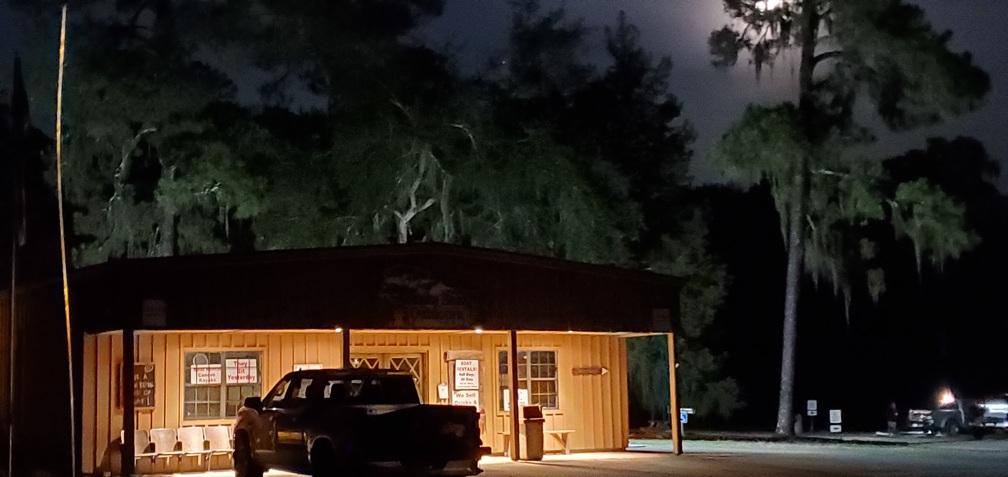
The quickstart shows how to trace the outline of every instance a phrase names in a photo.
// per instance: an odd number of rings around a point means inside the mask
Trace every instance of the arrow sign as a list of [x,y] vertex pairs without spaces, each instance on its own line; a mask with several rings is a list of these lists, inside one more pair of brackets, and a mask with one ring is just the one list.
[[578,367],[572,368],[572,375],[576,376],[587,375],[604,375],[609,372],[607,368],[600,366],[593,367]]

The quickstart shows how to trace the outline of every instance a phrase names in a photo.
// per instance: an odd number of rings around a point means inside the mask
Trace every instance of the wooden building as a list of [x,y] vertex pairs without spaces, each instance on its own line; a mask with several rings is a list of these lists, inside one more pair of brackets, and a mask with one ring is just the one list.
[[[510,412],[512,401],[541,406],[546,417],[547,451],[623,450],[628,444],[627,338],[667,333],[670,345],[678,308],[678,282],[668,276],[483,249],[429,243],[118,261],[78,271],[71,287],[76,328],[83,332],[80,349],[78,464],[83,473],[152,473],[198,470],[207,464],[195,458],[133,459],[133,430],[228,425],[245,397],[264,394],[283,374],[301,367],[361,367],[398,369],[412,373],[425,403],[476,405],[482,412],[483,441],[501,454],[515,438],[509,433],[518,417]],[[208,462],[212,468],[229,468],[229,456],[221,455]]]

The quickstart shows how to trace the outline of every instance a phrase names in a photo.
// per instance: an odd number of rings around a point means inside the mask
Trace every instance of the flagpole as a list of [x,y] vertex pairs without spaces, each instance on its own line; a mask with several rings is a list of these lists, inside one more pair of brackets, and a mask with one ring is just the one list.
[[[9,347],[9,387],[7,413],[8,440],[7,457],[7,477],[13,477],[13,449],[15,392],[14,394],[16,344],[15,326],[16,320],[15,315],[16,307],[15,303],[16,287],[16,270],[17,240],[15,234],[16,229],[12,220],[11,239],[11,267],[9,307],[9,330],[10,334]],[[16,204],[12,204],[12,219],[16,215],[13,211]]]
[[62,99],[65,57],[65,48],[67,13],[67,7],[65,3],[62,8],[59,55],[59,68],[57,90],[56,128],[56,144],[57,192],[59,219],[62,274],[67,356],[69,396],[71,476],[77,475],[76,460],[76,436],[74,396],[75,391],[74,380],[70,307],[69,295],[63,196],[62,173]]
[[[12,218],[11,225],[11,265],[9,311],[9,382],[7,414],[8,439],[7,458],[7,477],[13,477],[13,458],[15,390],[15,386],[16,326],[15,314],[16,310],[15,300],[16,290],[16,263],[18,242],[15,210],[17,206],[16,202],[12,201],[11,214]],[[14,197],[13,192],[16,188],[13,181],[14,177],[12,176],[12,200]],[[16,161],[21,158],[11,158]]]
[[11,265],[9,309],[9,381],[7,415],[8,434],[7,463],[7,477],[13,477],[14,438],[16,397],[15,393],[17,344],[16,294],[17,274],[17,252],[24,238],[24,213],[23,164],[24,123],[24,113],[17,108],[22,105],[17,93],[22,86],[20,57],[15,56],[14,93],[12,97],[12,128],[11,135],[14,140],[11,148],[12,156],[10,161],[11,175],[11,228],[10,232],[11,248]]

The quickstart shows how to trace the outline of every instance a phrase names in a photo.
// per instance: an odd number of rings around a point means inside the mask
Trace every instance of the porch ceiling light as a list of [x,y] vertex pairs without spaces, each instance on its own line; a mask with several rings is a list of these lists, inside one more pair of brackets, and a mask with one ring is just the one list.
[[484,331],[482,327],[478,326],[474,328],[474,330],[476,334],[482,334],[483,332]]
[[337,326],[335,329],[336,334],[337,333],[341,333],[343,332],[343,328],[341,326]]

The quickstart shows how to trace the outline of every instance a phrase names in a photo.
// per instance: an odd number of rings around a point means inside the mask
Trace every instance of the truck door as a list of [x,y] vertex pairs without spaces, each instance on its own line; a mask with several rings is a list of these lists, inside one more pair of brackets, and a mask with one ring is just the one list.
[[255,425],[251,444],[259,459],[272,466],[276,461],[275,454],[275,426],[276,416],[284,409],[286,400],[291,383],[291,379],[284,379],[277,383],[262,399],[261,410],[258,416],[258,421]]
[[290,384],[283,401],[268,413],[268,432],[272,449],[273,462],[275,466],[290,469],[299,469],[307,465],[308,459],[305,438],[305,427],[304,416],[306,409],[306,393],[311,385],[312,378],[295,378]]

